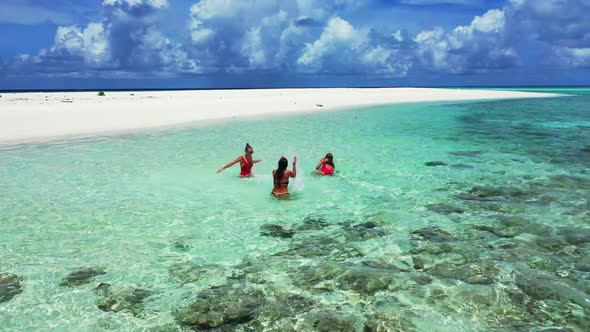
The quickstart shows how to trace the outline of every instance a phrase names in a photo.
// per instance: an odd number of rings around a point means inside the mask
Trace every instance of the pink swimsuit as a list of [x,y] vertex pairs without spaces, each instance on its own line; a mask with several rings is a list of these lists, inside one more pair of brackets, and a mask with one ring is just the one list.
[[326,166],[328,165],[324,163],[322,166],[321,170],[320,171],[326,175],[333,175],[334,173],[334,169],[330,169]]

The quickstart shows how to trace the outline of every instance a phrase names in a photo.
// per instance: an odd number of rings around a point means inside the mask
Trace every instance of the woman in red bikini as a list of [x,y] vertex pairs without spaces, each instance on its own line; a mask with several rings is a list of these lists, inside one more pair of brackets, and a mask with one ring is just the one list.
[[316,167],[316,174],[321,175],[332,175],[334,174],[335,166],[333,160],[333,156],[331,153],[327,153],[325,157],[320,160]]
[[274,186],[271,194],[276,197],[286,197],[289,195],[288,186],[290,178],[295,178],[297,173],[296,167],[297,159],[296,155],[293,159],[293,163],[292,170],[287,170],[288,165],[288,161],[283,155],[278,163],[278,168],[272,171],[273,176]]
[[241,167],[240,177],[248,177],[252,176],[252,171],[251,173],[252,166],[256,163],[260,162],[262,160],[253,160],[252,155],[254,152],[253,148],[247,143],[245,149],[245,155],[237,157],[236,159],[219,169],[216,173],[219,173],[228,168],[239,162]]

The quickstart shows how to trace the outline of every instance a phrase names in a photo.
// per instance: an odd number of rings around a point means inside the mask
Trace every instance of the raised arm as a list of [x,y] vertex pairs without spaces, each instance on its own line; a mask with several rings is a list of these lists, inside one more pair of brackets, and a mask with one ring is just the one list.
[[297,161],[297,157],[295,155],[293,159],[292,170],[290,174],[290,178],[291,177],[295,178],[297,173],[296,165]]
[[252,160],[253,164],[261,162],[263,160]]
[[221,168],[216,172],[219,173],[228,168],[234,165],[240,161],[241,159],[241,155],[234,160]]
[[319,170],[321,167],[324,162],[325,164],[326,158],[322,158],[318,163],[316,167],[316,170]]

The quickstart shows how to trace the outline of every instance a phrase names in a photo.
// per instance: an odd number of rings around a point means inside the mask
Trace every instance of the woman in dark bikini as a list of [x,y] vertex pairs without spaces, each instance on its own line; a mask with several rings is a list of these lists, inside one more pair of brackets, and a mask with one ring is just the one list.
[[246,144],[245,151],[245,155],[237,157],[236,159],[219,169],[216,173],[219,173],[228,168],[239,162],[241,167],[240,177],[248,177],[252,176],[251,170],[253,165],[261,161],[262,160],[253,160],[252,155],[254,152],[253,148],[248,144]]
[[333,156],[331,153],[327,153],[325,157],[320,160],[316,167],[316,174],[321,175],[332,175],[334,174],[335,166],[333,160]]
[[274,186],[271,194],[276,197],[285,197],[289,195],[288,186],[290,178],[295,178],[297,173],[296,167],[297,159],[296,155],[293,159],[293,166],[291,171],[287,170],[288,165],[288,161],[283,155],[278,163],[278,168],[272,171],[273,176]]

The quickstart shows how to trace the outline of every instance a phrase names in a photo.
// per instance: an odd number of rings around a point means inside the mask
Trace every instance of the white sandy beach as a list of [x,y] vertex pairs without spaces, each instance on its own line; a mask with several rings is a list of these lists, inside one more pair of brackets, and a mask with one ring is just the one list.
[[207,121],[249,117],[288,114],[300,112],[322,112],[354,107],[413,102],[492,99],[550,97],[558,95],[551,94],[505,91],[419,88],[376,88],[366,89],[344,88],[324,89],[213,90],[186,91],[109,92],[103,97],[99,97],[96,92],[38,93],[2,93],[0,100],[0,144],[9,144],[69,137],[80,137],[151,128],[157,128],[192,123],[202,123]]

